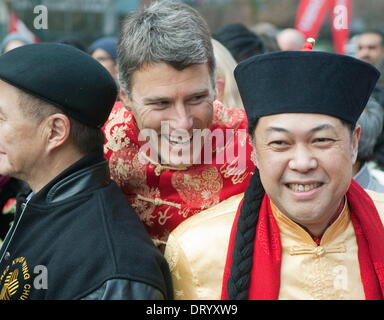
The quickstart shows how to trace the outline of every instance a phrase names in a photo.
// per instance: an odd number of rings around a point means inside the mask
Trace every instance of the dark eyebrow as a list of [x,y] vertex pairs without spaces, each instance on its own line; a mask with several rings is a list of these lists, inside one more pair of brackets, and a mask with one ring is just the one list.
[[[309,132],[312,133],[324,130],[335,130],[335,128],[333,125],[329,124],[322,124],[320,125],[315,127],[310,130]],[[267,132],[277,132],[290,133],[290,131],[284,128],[272,126],[267,128]]]
[[279,127],[268,127],[266,131],[269,132],[282,132],[289,133],[289,131],[283,128]]
[[[168,101],[172,100],[168,97],[164,96],[154,96],[152,97],[147,97],[143,98],[143,103],[145,104],[157,102],[162,101]],[[208,94],[209,90],[204,88],[205,89],[197,90],[197,91],[192,93],[185,98],[188,99],[189,99],[196,96],[204,95]]]
[[209,90],[207,89],[200,89],[202,90],[197,90],[197,91],[187,96],[187,99],[190,98],[203,95],[207,95],[209,92]]
[[155,96],[153,97],[149,97],[143,98],[143,103],[145,104],[157,102],[162,101],[168,101],[170,100],[169,97],[161,96]]

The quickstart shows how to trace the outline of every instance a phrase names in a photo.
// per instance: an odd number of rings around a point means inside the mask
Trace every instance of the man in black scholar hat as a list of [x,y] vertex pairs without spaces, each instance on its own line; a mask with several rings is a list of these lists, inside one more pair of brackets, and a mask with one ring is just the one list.
[[0,174],[15,177],[26,181],[32,189],[30,193],[19,198],[14,224],[5,239],[0,252],[0,299],[157,299],[172,298],[169,270],[166,261],[152,243],[146,231],[116,184],[110,180],[106,162],[103,156],[103,136],[101,128],[107,118],[118,94],[115,82],[102,65],[80,50],[67,45],[50,43],[27,45],[13,50],[0,57]]
[[[352,178],[352,166],[356,159],[360,129],[355,124],[366,104],[379,75],[378,71],[370,65],[351,57],[328,53],[291,51],[274,53],[257,56],[240,63],[235,70],[235,76],[249,120],[249,130],[252,134],[257,168],[244,195],[233,197],[187,220],[171,233],[165,253],[171,265],[175,290],[179,298],[228,299],[383,299],[384,285],[384,230],[382,222],[384,218],[384,199],[381,194],[365,191]],[[194,284],[187,281],[194,278]]]

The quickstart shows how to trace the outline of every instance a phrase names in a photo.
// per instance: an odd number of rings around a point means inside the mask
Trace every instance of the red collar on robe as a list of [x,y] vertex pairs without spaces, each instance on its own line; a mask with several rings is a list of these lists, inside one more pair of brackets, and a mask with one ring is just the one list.
[[[360,271],[365,295],[367,300],[380,300],[384,298],[384,228],[376,208],[372,200],[366,192],[362,189],[358,183],[352,180],[351,184],[347,193],[347,199],[350,209],[352,223],[355,231],[358,248],[358,258],[360,265]],[[253,265],[251,270],[250,285],[248,293],[248,299],[253,300],[273,300],[278,299],[280,287],[280,279],[281,257],[282,252],[279,231],[277,224],[273,216],[268,196],[265,195],[260,209],[257,227],[255,244],[253,256]],[[235,218],[231,233],[223,279],[222,299],[228,299],[227,284],[230,273],[232,261],[232,254],[236,232],[236,228],[238,217],[240,212],[241,202]]]
[[[252,145],[249,137],[246,133],[243,138],[233,139],[235,156],[240,148],[245,148],[245,158],[246,168],[244,172],[237,171],[235,162],[231,165],[224,160],[224,164],[216,164],[219,154],[225,150],[216,149],[213,155],[211,164],[194,165],[186,170],[175,170],[152,161],[144,165],[139,159],[139,149],[144,144],[137,139],[139,134],[132,112],[125,109],[121,102],[117,102],[114,107],[109,118],[103,128],[106,139],[104,147],[105,155],[108,160],[112,179],[116,181],[123,191],[154,239],[165,241],[172,230],[185,219],[234,195],[244,192],[255,169],[255,165],[251,158]],[[240,131],[247,132],[247,119],[244,110],[224,108],[221,103],[214,101],[214,107],[213,122],[210,130],[221,129],[234,129],[235,137],[241,137]]]

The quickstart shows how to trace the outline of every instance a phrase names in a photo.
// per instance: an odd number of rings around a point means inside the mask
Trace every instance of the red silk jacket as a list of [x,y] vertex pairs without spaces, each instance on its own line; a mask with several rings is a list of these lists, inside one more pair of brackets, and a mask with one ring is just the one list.
[[[104,147],[105,156],[109,161],[109,165],[111,177],[120,186],[154,240],[165,242],[169,234],[176,226],[189,217],[222,201],[234,195],[244,192],[255,169],[255,162],[251,159],[252,149],[250,138],[247,133],[247,118],[243,109],[227,109],[219,102],[215,100],[213,122],[210,129],[212,133],[217,129],[223,131],[224,141],[220,145],[212,138],[212,162],[197,164],[187,168],[176,169],[166,165],[162,165],[144,156],[140,150],[144,142],[139,141],[139,132],[132,112],[125,109],[121,102],[117,102],[103,128],[106,139]],[[234,151],[234,156],[230,156],[229,150]]]

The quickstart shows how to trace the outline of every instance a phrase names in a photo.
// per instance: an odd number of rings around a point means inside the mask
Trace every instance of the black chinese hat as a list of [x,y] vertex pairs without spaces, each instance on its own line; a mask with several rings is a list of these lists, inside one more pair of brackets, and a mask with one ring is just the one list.
[[69,116],[88,126],[99,128],[105,123],[115,102],[117,94],[117,85],[109,73],[99,62],[80,50],[68,45],[56,43],[41,43],[27,45],[14,49],[0,56],[0,79],[16,87],[57,107]]
[[251,128],[257,119],[264,116],[282,113],[316,113],[330,115],[355,124],[363,110],[380,75],[379,71],[371,65],[352,57],[338,54],[315,51],[283,51],[259,55],[248,59],[239,64],[234,71],[238,87],[247,113],[249,126]]

